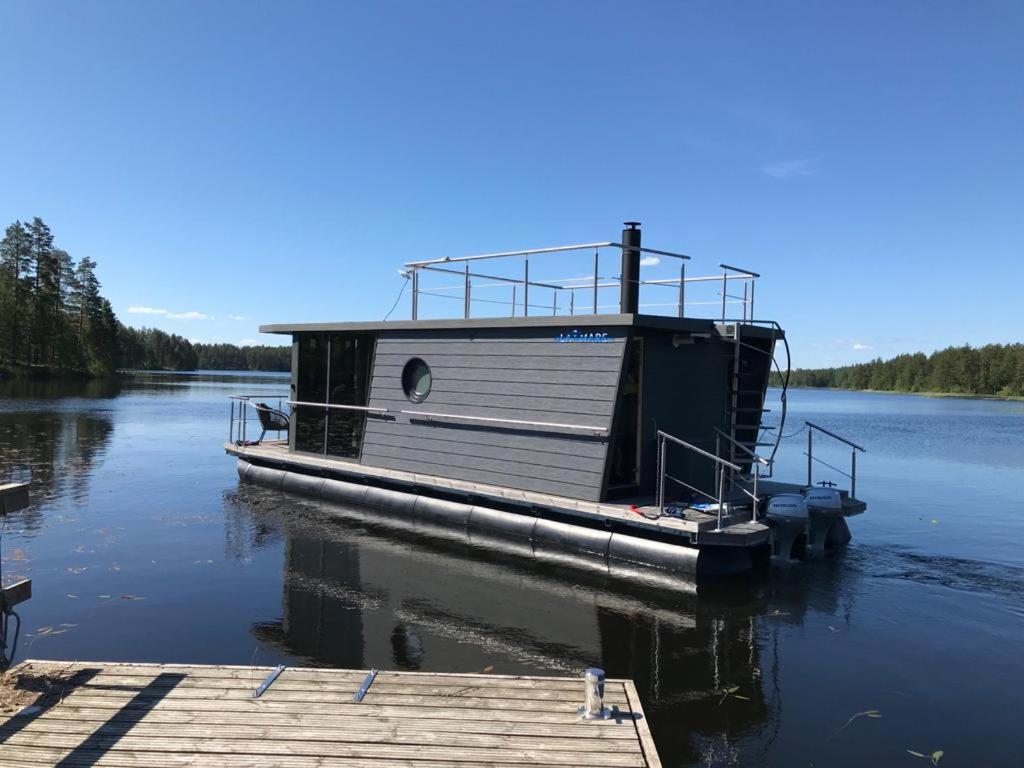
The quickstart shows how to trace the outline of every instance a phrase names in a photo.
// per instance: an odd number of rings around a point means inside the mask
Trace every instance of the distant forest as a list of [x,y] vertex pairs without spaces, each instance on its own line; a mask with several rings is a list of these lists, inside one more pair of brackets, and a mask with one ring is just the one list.
[[119,322],[108,300],[101,295],[95,260],[85,257],[75,262],[67,252],[54,246],[54,235],[38,216],[30,224],[17,221],[7,227],[0,248],[0,370],[18,374],[46,373],[108,375],[125,368],[176,370],[207,369],[289,371],[291,347],[240,347],[229,344],[193,344],[184,338],[155,329],[133,329]]
[[978,347],[964,346],[947,348],[928,355],[921,353],[900,355],[889,360],[878,359],[860,364],[834,368],[793,370],[790,381],[791,386],[924,393],[945,393],[981,396],[1024,397],[1024,344],[994,344]]

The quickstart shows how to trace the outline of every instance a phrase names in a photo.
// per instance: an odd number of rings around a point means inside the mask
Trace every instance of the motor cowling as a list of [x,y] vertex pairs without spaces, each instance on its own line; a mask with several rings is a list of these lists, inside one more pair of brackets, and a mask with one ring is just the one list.
[[812,487],[804,490],[803,495],[806,501],[808,507],[819,510],[838,511],[842,510],[842,502],[840,492],[834,488],[822,487]]
[[808,516],[808,503],[802,494],[778,494],[769,498],[766,509],[766,515],[770,518],[782,520],[806,520]]

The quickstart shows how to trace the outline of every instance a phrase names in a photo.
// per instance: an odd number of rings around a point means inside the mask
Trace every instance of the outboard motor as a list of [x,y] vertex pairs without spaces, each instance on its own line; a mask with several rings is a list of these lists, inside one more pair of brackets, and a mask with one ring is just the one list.
[[807,501],[802,494],[786,493],[775,495],[769,498],[766,508],[766,516],[771,527],[771,550],[772,558],[784,562],[788,562],[794,559],[795,550],[801,537],[806,541],[810,519]]
[[838,512],[842,510],[842,502],[840,492],[834,488],[826,487],[808,487],[803,492],[803,496],[806,500],[807,507],[813,510],[825,510],[834,512]]
[[843,514],[842,497],[839,490],[831,487],[807,487],[803,492],[810,514],[810,520],[808,530],[807,548],[812,553],[823,552],[826,546],[844,544],[850,540],[850,533]]
[[778,494],[770,497],[767,504],[766,513],[769,519],[775,520],[788,521],[798,520],[804,522],[808,521],[808,502],[802,494]]

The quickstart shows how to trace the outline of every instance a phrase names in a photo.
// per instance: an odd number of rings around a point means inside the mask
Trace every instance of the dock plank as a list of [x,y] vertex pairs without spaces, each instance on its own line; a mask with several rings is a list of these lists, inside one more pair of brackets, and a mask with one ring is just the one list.
[[138,766],[190,766],[316,768],[400,766],[438,768],[442,766],[507,768],[519,765],[636,767],[660,766],[632,682],[612,679],[606,683],[606,702],[615,712],[609,720],[581,721],[575,712],[584,692],[581,679],[446,673],[381,672],[361,704],[351,701],[365,671],[288,668],[259,700],[250,693],[272,668],[29,661],[0,678],[0,692],[8,702],[17,688],[19,706],[32,705],[0,724],[0,744],[3,765]]

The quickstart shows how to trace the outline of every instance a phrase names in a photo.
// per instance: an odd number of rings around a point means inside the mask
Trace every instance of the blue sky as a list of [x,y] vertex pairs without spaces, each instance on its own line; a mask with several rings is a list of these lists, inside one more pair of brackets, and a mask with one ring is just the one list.
[[[382,318],[403,284],[395,268],[412,259],[617,238],[622,220],[643,220],[645,244],[693,254],[690,274],[710,274],[720,260],[759,270],[758,315],[783,322],[801,366],[835,364],[954,344],[1022,340],[1024,324],[1018,296],[1024,273],[1024,4],[1017,2],[706,2],[98,3],[2,2],[0,60],[4,89],[0,118],[0,221],[42,216],[71,255],[96,258],[103,287],[123,322],[156,326],[202,341],[254,341],[259,323]],[[586,266],[553,262],[537,277],[585,274]],[[645,270],[645,277],[671,277],[669,264]],[[407,294],[394,317],[408,316]]]

